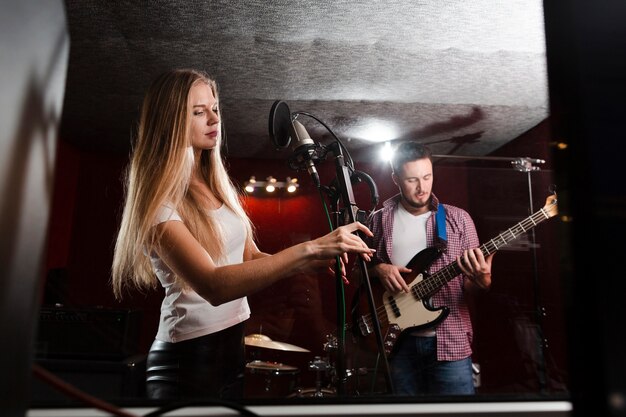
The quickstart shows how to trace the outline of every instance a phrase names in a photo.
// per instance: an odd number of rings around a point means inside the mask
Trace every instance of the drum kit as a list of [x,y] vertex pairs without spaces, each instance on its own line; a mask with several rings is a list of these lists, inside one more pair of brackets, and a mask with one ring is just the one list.
[[[252,360],[246,364],[246,397],[283,397],[292,398],[336,396],[336,391],[333,387],[334,371],[334,366],[331,362],[331,355],[336,349],[336,340],[332,335],[327,335],[327,341],[324,345],[324,350],[328,355],[324,358],[317,356],[308,363],[308,369],[315,372],[315,388],[303,388],[299,386],[299,371],[298,367],[272,361]],[[301,352],[310,353],[310,350],[291,344],[272,340],[269,336],[261,334],[251,334],[245,337],[245,345],[252,347],[287,352]]]

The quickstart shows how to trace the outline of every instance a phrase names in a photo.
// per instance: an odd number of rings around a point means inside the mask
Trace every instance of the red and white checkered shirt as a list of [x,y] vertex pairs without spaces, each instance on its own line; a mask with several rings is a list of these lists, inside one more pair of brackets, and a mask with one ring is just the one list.
[[[437,360],[457,360],[465,358],[472,354],[471,346],[473,338],[473,331],[467,303],[464,297],[463,284],[465,276],[459,275],[445,284],[432,298],[433,307],[445,306],[449,307],[449,315],[436,327],[437,339]],[[455,261],[457,257],[466,249],[471,249],[479,246],[479,240],[474,223],[470,216],[465,210],[445,203],[446,218],[447,247],[439,258],[434,261],[427,270],[428,273],[433,273]],[[394,222],[394,213],[400,201],[399,194],[383,202],[383,207],[371,215],[368,226],[374,235],[367,243],[377,250],[373,263],[391,263],[393,226]],[[435,228],[436,220],[436,213],[440,203],[433,193],[431,200],[430,210],[434,213],[429,218],[426,225],[426,234],[428,248],[435,245],[436,232]]]

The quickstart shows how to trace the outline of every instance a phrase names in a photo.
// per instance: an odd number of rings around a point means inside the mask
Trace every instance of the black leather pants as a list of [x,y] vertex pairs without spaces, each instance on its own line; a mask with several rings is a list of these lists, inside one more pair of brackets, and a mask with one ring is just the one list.
[[186,399],[208,399],[212,398],[235,399],[243,397],[243,388],[245,364],[244,325],[240,323],[222,331],[204,336],[175,343],[164,342],[155,340],[151,347],[147,358],[146,371],[146,393],[148,398],[155,399],[179,400]]

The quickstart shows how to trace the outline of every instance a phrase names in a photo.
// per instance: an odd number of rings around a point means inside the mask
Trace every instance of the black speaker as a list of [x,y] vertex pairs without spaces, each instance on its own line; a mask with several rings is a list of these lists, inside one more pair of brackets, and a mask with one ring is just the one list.
[[39,314],[38,334],[35,346],[35,356],[39,358],[76,359],[120,360],[138,353],[138,349],[140,314],[139,310],[95,308],[41,307]]
[[[63,359],[36,359],[35,363],[62,380],[65,384],[69,384],[87,394],[111,401],[115,400],[145,398],[145,375],[146,355],[137,355],[120,360]],[[52,385],[33,376],[31,390],[31,405],[42,407],[54,405],[59,405],[77,402],[75,398],[59,391]]]

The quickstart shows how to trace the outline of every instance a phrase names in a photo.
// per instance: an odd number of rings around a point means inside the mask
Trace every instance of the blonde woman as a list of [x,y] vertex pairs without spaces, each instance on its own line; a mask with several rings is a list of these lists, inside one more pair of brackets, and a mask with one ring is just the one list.
[[238,195],[226,172],[220,152],[222,134],[216,83],[201,71],[182,69],[161,74],[150,86],[143,101],[136,143],[127,173],[126,198],[112,266],[112,285],[116,297],[121,298],[126,288],[145,289],[162,285],[164,293],[158,330],[148,356],[146,379],[147,395],[152,398],[169,399],[197,397],[235,398],[243,396],[244,350],[244,322],[251,315],[246,296],[297,273],[327,268],[338,255],[346,263],[348,253],[358,254],[369,261],[374,252],[353,232],[358,230],[371,237],[370,230],[358,222],[344,226],[320,238],[293,246],[273,255],[260,252],[253,239],[252,226],[238,199]]

